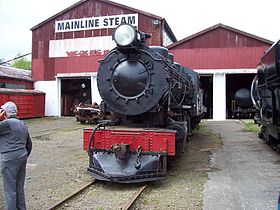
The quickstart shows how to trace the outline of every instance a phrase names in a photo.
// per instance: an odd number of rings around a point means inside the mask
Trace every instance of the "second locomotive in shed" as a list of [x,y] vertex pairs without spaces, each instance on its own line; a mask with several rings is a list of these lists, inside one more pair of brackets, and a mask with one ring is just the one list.
[[251,93],[249,89],[245,88],[241,88],[237,90],[234,95],[234,100],[232,100],[231,109],[231,118],[240,119],[252,119],[254,116],[256,112],[256,108],[253,105],[253,103],[251,97]]

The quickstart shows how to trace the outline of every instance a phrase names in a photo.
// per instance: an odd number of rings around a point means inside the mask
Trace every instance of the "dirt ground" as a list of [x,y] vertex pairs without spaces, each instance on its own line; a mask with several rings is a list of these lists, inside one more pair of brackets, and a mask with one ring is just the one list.
[[[83,126],[75,122],[75,118],[41,118],[39,119],[25,120],[26,124],[28,125],[33,143],[33,150],[28,160],[25,189],[27,205],[28,209],[45,209],[53,203],[72,192],[72,190],[80,186],[91,179],[85,172],[87,157],[82,148],[82,130]],[[4,209],[2,187],[2,181],[0,187],[1,188],[0,209]]]
[[208,178],[207,172],[213,170],[210,168],[209,161],[210,155],[222,145],[219,137],[207,129],[203,123],[202,124],[199,130],[194,131],[190,141],[187,145],[187,147],[181,159],[171,164],[168,169],[167,178],[159,182],[155,182],[151,184],[145,192],[135,204],[132,209],[148,209],[150,210],[155,209],[159,210],[164,209],[169,209],[184,210],[188,209],[193,210],[198,210],[202,209],[203,203],[203,187]]
[[[76,122],[74,117],[53,118],[44,118],[25,120],[29,128],[33,143],[33,150],[28,160],[26,182],[25,188],[27,207],[31,210],[46,209],[90,181],[92,179],[85,170],[88,164],[88,158],[87,153],[83,151],[82,146],[83,134],[83,128],[88,127],[92,127],[92,125],[82,125]],[[208,131],[204,125],[199,131],[195,131],[182,158],[169,166],[167,177],[164,180],[151,183],[147,189],[143,192],[143,196],[134,204],[133,209],[202,209],[203,186],[207,179],[207,171],[211,170],[209,167],[209,156],[211,151],[218,147],[220,141],[217,136]],[[115,206],[121,206],[126,199],[127,201],[140,185],[120,185],[98,182],[92,186],[81,196],[66,204],[62,209],[96,209],[100,210],[111,209],[120,209]],[[1,192],[0,201],[0,209],[4,209],[4,202],[1,181],[0,188]]]

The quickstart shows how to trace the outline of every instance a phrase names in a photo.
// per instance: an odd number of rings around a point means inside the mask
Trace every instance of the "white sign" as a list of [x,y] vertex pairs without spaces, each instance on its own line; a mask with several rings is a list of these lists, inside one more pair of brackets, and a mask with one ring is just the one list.
[[103,16],[99,17],[95,17],[76,19],[64,20],[56,21],[55,24],[55,33],[63,32],[78,31],[89,30],[100,29],[111,28],[115,28],[119,25],[125,23],[138,27],[138,14],[122,14],[124,15]]
[[112,39],[112,36],[100,36],[98,37],[78,38],[74,39],[54,40],[50,40],[49,43],[49,58],[60,57],[67,57],[88,56],[104,55],[106,54],[117,45],[115,43]]

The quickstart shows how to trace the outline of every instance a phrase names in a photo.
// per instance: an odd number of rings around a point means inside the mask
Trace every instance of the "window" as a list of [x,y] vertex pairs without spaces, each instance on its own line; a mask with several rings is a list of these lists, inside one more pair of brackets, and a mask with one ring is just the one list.
[[26,88],[25,84],[19,84],[5,83],[0,83],[0,88],[16,89],[25,89]]

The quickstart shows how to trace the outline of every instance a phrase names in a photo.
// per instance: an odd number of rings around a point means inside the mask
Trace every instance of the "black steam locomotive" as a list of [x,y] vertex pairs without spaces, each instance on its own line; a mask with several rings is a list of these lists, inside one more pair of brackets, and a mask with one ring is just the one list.
[[251,93],[254,104],[258,111],[254,119],[256,123],[260,125],[261,129],[260,137],[268,144],[272,145],[280,153],[280,41],[278,41],[267,50],[261,59],[258,68],[257,74],[252,83]]
[[237,90],[234,95],[234,100],[232,100],[231,109],[231,118],[240,119],[249,119],[253,118],[256,112],[256,108],[253,105],[251,98],[251,94],[249,89],[245,88],[241,88]]
[[100,124],[93,129],[84,129],[84,149],[88,150],[89,158],[89,165],[88,170],[95,178],[107,181],[128,183],[154,180],[163,178],[166,173],[167,157],[172,156],[179,157],[183,151],[186,141],[191,134],[191,130],[197,127],[203,116],[204,111],[203,100],[203,91],[200,87],[198,74],[192,70],[173,62],[173,56],[166,48],[158,46],[145,46],[145,40],[151,37],[145,33],[138,31],[131,25],[123,24],[116,29],[113,35],[113,39],[118,46],[110,51],[100,63],[97,78],[98,89],[103,101],[100,107],[102,112],[111,114],[111,120]]

